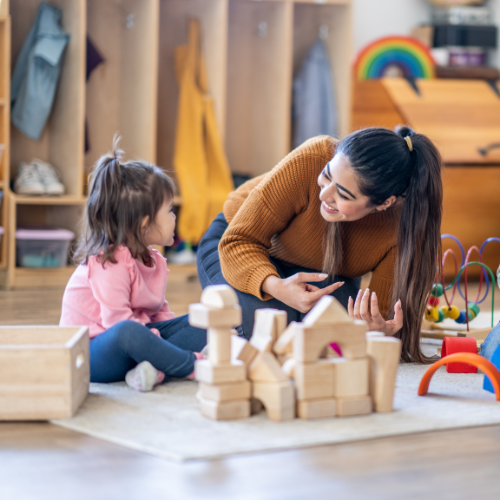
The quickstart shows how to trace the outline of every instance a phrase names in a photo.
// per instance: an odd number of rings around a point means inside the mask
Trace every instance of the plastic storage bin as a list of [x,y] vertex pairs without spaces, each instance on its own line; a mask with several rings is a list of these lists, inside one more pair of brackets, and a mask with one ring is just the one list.
[[67,262],[69,248],[71,240],[73,240],[75,236],[73,232],[62,229],[18,229],[16,232],[16,263],[18,267],[41,268],[48,268],[65,267]]

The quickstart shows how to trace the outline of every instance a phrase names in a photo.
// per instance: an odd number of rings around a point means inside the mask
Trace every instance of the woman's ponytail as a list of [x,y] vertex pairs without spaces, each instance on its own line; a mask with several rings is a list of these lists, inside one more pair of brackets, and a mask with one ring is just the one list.
[[436,275],[436,266],[440,264],[441,246],[441,228],[443,191],[441,176],[442,161],[438,150],[426,136],[418,134],[407,127],[398,127],[395,132],[406,141],[412,161],[412,169],[407,190],[404,194],[398,229],[398,256],[396,264],[393,292],[393,305],[400,298],[404,319],[403,329],[396,335],[403,340],[403,350],[402,357],[404,361],[422,362],[426,361],[420,350],[420,329],[430,291]]
[[370,128],[357,131],[343,139],[337,147],[337,152],[346,155],[357,174],[360,190],[374,206],[379,206],[392,196],[402,199],[397,239],[397,257],[393,290],[392,306],[400,299],[404,319],[403,328],[395,335],[402,339],[402,361],[427,362],[420,349],[420,329],[427,302],[440,260],[441,246],[440,230],[441,226],[443,193],[441,175],[442,161],[438,150],[426,136],[417,134],[409,127],[399,127],[394,131],[382,128]]

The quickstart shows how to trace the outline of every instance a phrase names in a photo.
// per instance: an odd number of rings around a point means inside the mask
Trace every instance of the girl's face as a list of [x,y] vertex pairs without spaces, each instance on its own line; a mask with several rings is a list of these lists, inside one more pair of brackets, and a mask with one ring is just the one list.
[[176,216],[173,210],[173,200],[165,201],[157,214],[153,223],[148,226],[146,220],[145,239],[147,245],[170,246],[174,243],[174,236]]
[[329,222],[350,221],[358,220],[373,212],[387,208],[386,206],[374,207],[367,196],[361,194],[358,187],[357,177],[346,156],[340,153],[335,155],[318,177],[318,184],[321,189],[320,195],[321,205],[321,214],[325,220]]

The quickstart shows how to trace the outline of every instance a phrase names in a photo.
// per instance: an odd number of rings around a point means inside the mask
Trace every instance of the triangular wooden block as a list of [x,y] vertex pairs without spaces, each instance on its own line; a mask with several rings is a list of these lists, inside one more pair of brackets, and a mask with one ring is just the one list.
[[234,334],[231,338],[231,360],[238,360],[242,361],[247,367],[260,352],[245,339]]
[[277,340],[273,347],[273,352],[279,355],[293,352],[293,340],[295,336],[295,326],[299,323],[291,322],[286,329]]
[[346,309],[342,306],[338,300],[331,296],[327,295],[322,297],[316,305],[307,313],[302,322],[305,326],[311,326],[349,322],[353,322],[353,319],[349,315]]
[[278,382],[287,381],[288,377],[283,372],[279,363],[275,357],[270,352],[261,352],[249,366],[248,377],[252,382]]
[[204,306],[215,309],[224,309],[239,304],[237,295],[233,288],[228,285],[213,285],[205,288],[202,293],[201,302]]

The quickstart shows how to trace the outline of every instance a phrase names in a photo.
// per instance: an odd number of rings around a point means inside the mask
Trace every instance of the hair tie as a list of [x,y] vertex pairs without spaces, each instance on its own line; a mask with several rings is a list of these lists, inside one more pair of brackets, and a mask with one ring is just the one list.
[[403,137],[407,143],[408,147],[411,153],[413,150],[413,146],[412,141],[410,136]]

